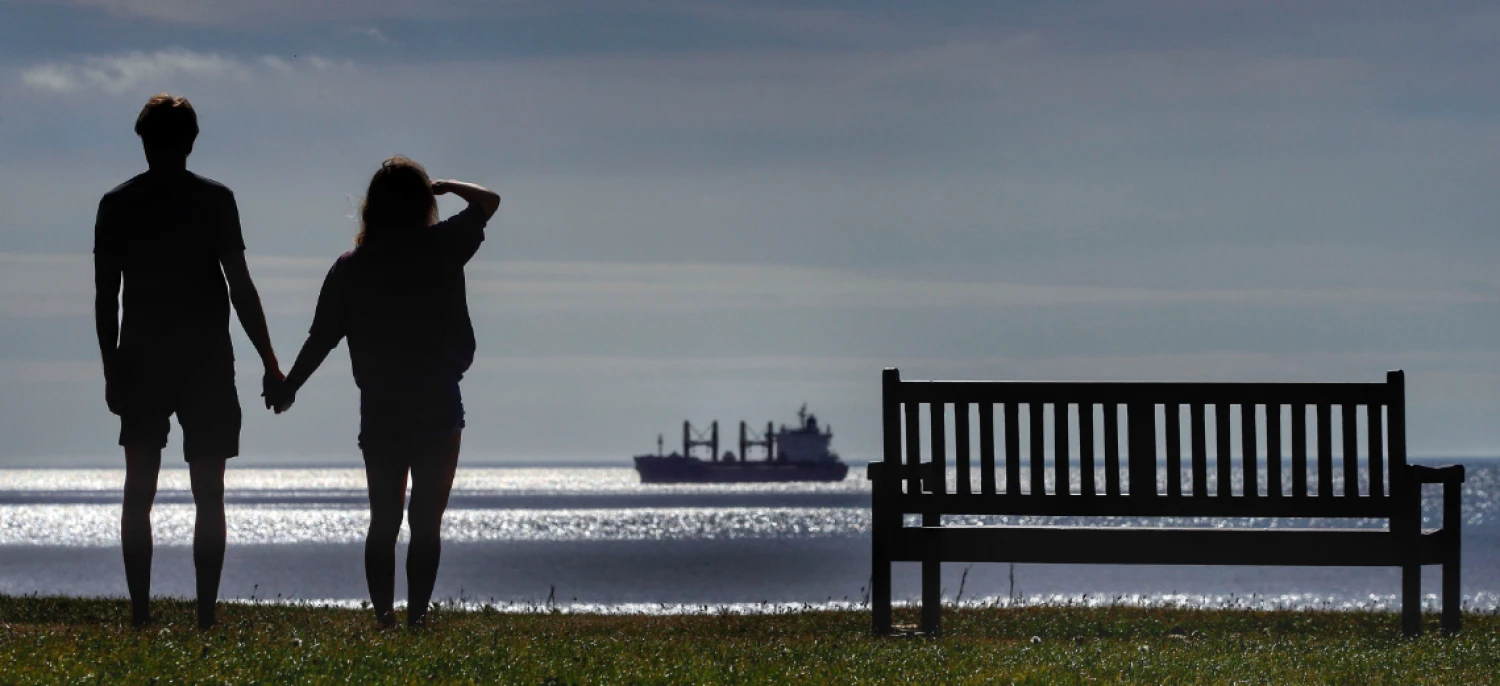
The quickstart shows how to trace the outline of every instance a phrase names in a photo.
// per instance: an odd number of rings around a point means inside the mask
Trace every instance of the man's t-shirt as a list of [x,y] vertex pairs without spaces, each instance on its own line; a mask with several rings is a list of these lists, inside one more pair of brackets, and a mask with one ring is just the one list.
[[139,372],[158,374],[192,370],[228,345],[230,302],[219,259],[245,250],[234,194],[225,186],[187,171],[149,171],[127,181],[105,195],[100,203],[95,228],[95,253],[115,257],[123,270],[123,312],[120,336],[121,360]]
[[340,257],[326,275],[310,332],[310,344],[330,349],[347,336],[354,377],[367,400],[380,391],[421,394],[425,388],[440,389],[459,380],[473,362],[476,344],[466,299],[464,267],[484,239],[485,215],[481,207],[472,205],[461,212],[430,227],[398,231],[372,239]]

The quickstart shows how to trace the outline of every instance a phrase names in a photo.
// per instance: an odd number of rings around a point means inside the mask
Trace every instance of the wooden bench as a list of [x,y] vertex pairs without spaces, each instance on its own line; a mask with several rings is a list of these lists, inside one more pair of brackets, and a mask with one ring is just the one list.
[[[1080,563],[1214,565],[1392,566],[1402,568],[1402,628],[1408,636],[1420,633],[1420,566],[1442,564],[1441,628],[1450,634],[1460,629],[1460,484],[1464,479],[1463,466],[1427,467],[1406,464],[1403,372],[1390,372],[1385,383],[1194,383],[902,381],[896,368],[883,371],[883,461],[868,466],[873,489],[871,613],[876,634],[891,631],[891,563],[921,561],[921,630],[935,636],[940,630],[940,565],[944,562]],[[1120,516],[1246,518],[1374,518],[1388,521],[1388,528],[1134,528],[1074,526],[943,526],[943,515]],[[1421,529],[1421,484],[1443,484],[1442,529]],[[973,482],[971,404],[977,413],[978,483]],[[927,405],[930,445],[924,462],[920,406]],[[950,493],[945,469],[950,458],[956,466],[956,488]],[[1334,432],[1341,436],[1343,460],[1334,460]],[[922,516],[920,526],[904,526],[907,514]],[[1289,431],[1290,455],[1283,455],[1283,430]],[[1165,484],[1159,478],[1159,457],[1165,460]],[[1095,476],[1102,449],[1103,483]],[[1208,451],[1210,420],[1214,450]],[[1240,455],[1232,455],[1237,435]]]

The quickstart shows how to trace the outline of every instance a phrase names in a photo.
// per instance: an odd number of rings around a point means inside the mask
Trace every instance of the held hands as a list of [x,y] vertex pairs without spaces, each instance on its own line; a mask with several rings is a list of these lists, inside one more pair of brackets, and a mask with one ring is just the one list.
[[276,414],[281,414],[293,404],[295,397],[295,391],[286,381],[279,369],[273,367],[267,369],[263,378],[263,391],[262,395],[267,409],[274,410]]

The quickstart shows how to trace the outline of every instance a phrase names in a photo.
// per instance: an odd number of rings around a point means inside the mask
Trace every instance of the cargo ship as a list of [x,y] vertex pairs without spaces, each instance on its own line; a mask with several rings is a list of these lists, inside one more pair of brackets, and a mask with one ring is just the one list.
[[[845,479],[849,468],[828,448],[832,438],[831,427],[820,427],[815,416],[807,413],[805,404],[798,414],[798,424],[792,427],[783,425],[777,431],[769,421],[763,434],[756,435],[744,421],[740,421],[739,452],[719,452],[718,421],[713,421],[707,433],[695,431],[689,421],[683,422],[682,451],[663,455],[663,438],[659,434],[657,453],[634,456],[634,463],[642,483],[733,483],[756,482],[837,482]],[[692,454],[698,448],[708,449],[708,460]],[[751,450],[761,452],[761,459],[751,459]]]

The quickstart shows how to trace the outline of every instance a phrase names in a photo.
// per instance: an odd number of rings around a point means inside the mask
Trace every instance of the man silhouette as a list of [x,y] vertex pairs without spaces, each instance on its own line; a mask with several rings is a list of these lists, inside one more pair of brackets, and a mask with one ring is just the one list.
[[[230,303],[264,364],[263,392],[274,391],[282,381],[258,294],[247,269],[236,203],[229,188],[188,171],[185,165],[199,131],[195,112],[187,99],[161,93],[150,98],[139,114],[134,129],[142,141],[149,169],[106,194],[99,204],[95,232],[96,322],[110,411],[121,418],[120,442],[127,462],[120,537],[135,627],[150,623],[149,593],[153,541],[150,521],[162,451],[167,442],[170,416],[177,414],[196,508],[193,555],[196,572],[198,626],[212,627],[226,540],[223,496],[225,461],[238,454],[241,413],[234,381],[235,367],[228,322]],[[123,317],[119,312],[123,280]]]

